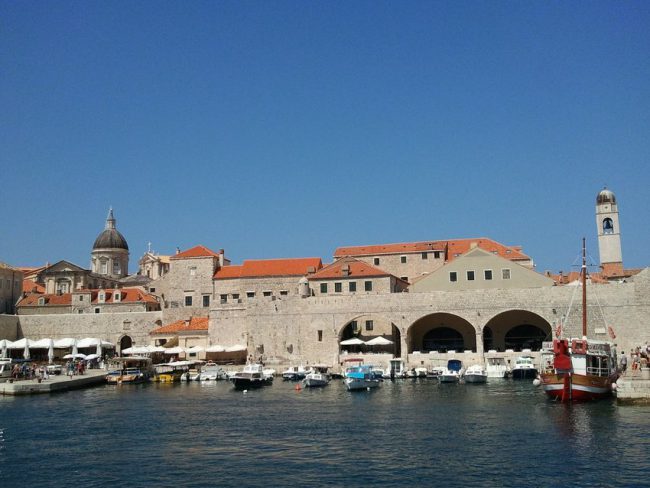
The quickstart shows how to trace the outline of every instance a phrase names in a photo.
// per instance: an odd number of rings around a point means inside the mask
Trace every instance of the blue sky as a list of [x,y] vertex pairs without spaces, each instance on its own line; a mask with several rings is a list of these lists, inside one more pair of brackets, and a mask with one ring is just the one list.
[[3,230],[0,236],[0,260],[15,265],[38,265],[65,259],[88,267],[93,240],[103,228],[109,204],[114,207],[118,228],[130,243],[132,272],[149,241],[160,254],[201,244],[216,250],[223,248],[233,263],[255,258],[322,256],[327,261],[338,246],[487,236],[505,244],[522,245],[541,270],[567,270],[579,253],[581,237],[586,235],[591,256],[597,261],[595,196],[605,183],[618,195],[625,266],[647,266],[650,235],[647,212],[650,207],[650,2],[469,1],[451,2],[145,2],[0,2],[0,103]]

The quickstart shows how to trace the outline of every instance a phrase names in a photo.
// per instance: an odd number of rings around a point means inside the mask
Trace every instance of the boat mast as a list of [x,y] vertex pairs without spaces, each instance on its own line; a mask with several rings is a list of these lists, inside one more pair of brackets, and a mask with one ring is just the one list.
[[583,339],[587,338],[587,309],[586,280],[586,275],[587,271],[586,264],[586,240],[583,236],[582,249],[582,267],[581,271],[582,275],[582,331]]

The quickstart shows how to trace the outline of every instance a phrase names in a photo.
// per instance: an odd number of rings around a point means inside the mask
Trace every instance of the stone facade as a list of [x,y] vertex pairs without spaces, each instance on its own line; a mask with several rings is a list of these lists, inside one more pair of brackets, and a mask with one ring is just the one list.
[[1,263],[0,264],[0,314],[11,314],[15,313],[15,304],[21,296],[22,290],[23,272],[11,266]]

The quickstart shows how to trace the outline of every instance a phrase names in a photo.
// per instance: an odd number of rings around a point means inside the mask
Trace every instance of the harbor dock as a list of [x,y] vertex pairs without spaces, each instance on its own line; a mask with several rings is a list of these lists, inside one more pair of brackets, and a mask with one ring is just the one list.
[[23,395],[41,394],[66,391],[76,389],[84,388],[105,383],[106,371],[99,369],[95,370],[88,370],[82,375],[75,375],[71,377],[64,375],[52,375],[46,380],[40,382],[36,379],[19,380],[0,383],[0,395],[8,395],[12,396]]
[[643,404],[650,405],[650,368],[644,368],[635,373],[628,371],[626,375],[618,379],[616,395],[618,404],[635,405]]

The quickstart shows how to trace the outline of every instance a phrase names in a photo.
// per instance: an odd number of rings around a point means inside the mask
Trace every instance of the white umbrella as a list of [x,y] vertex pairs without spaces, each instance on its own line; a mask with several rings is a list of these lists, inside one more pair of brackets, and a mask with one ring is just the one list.
[[173,355],[184,353],[186,352],[184,348],[177,346],[178,347],[173,347],[165,350],[164,353],[164,354]]
[[378,336],[366,342],[366,345],[372,346],[379,345],[389,345],[394,343],[390,340],[380,336]]
[[48,354],[48,363],[51,364],[53,363],[54,355],[54,341],[51,339],[49,339]]
[[72,355],[74,355],[78,354],[77,344],[77,340],[75,339],[72,346]]
[[100,339],[97,343],[96,348],[96,352],[95,354],[99,357],[101,356],[102,352],[102,342]]
[[98,338],[86,338],[79,340],[77,343],[77,347],[80,348],[86,348],[94,346],[101,343],[101,340]]
[[92,354],[85,356],[86,361],[87,360],[90,360],[97,359],[101,357],[99,354]]
[[352,338],[340,342],[340,345],[361,345],[366,344],[365,342],[357,338]]
[[16,341],[7,346],[9,347],[7,348],[16,350],[23,349],[30,344],[30,342],[27,338],[23,338]]
[[227,349],[223,346],[219,345],[211,345],[213,346],[209,346],[206,350],[206,352],[223,352]]
[[224,350],[227,352],[233,352],[246,351],[247,349],[247,347],[243,345],[235,345],[233,346],[228,347]]
[[83,359],[87,358],[85,354],[75,353],[70,353],[72,354],[67,354],[63,356],[63,359],[76,359],[78,358]]
[[7,353],[7,350],[8,346],[12,344],[12,341],[9,341],[5,339],[1,340],[0,339],[0,344],[1,352],[0,357],[6,357]]
[[26,359],[30,359],[30,353],[29,344],[29,340],[26,340],[25,347],[23,353],[23,358]]

